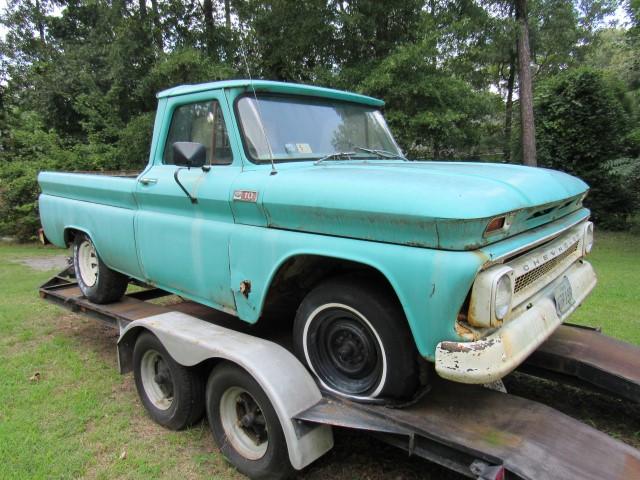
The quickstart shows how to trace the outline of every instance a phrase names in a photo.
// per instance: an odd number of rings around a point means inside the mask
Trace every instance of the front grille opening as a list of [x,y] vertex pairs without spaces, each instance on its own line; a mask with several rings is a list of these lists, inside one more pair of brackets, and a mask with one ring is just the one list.
[[517,293],[531,285],[551,271],[565,259],[577,251],[579,241],[576,241],[562,253],[539,266],[517,277],[515,283],[514,292]]
[[550,207],[536,212],[529,216],[527,220],[529,220],[546,215],[552,212],[557,207]]

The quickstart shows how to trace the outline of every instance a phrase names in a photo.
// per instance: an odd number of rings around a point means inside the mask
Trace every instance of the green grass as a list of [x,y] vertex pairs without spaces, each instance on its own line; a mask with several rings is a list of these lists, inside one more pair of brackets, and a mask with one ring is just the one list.
[[593,326],[601,326],[604,334],[632,343],[640,345],[640,235],[634,235],[623,233],[601,233],[596,234],[596,241],[592,255],[587,258],[594,265],[598,278],[598,284],[590,296],[580,308],[570,317],[569,322]]
[[[208,428],[204,423],[185,432],[170,432],[155,425],[145,414],[137,398],[130,375],[121,377],[117,372],[115,354],[115,338],[112,332],[90,320],[70,314],[39,299],[36,288],[55,272],[39,272],[12,262],[17,258],[61,254],[60,250],[31,246],[0,246],[0,437],[0,478],[179,478],[239,478],[238,474],[224,462],[213,446]],[[29,380],[37,371],[40,375],[40,381]]]
[[[184,432],[171,432],[156,425],[147,417],[137,397],[131,375],[121,376],[117,373],[114,332],[85,317],[73,315],[38,298],[37,287],[55,272],[37,272],[13,261],[21,258],[61,254],[61,250],[32,246],[0,245],[0,432],[0,478],[212,478],[224,479],[240,477],[217,453],[206,425],[202,424]],[[599,284],[593,294],[569,321],[601,327],[606,334],[640,345],[640,235],[599,233],[593,255],[589,258],[598,272]],[[427,473],[433,468],[424,462],[411,463],[366,441],[360,447],[347,435],[343,448],[338,447],[327,459],[313,466],[305,475],[310,478],[383,478],[390,471],[385,459],[397,465],[392,469],[409,468],[439,479],[442,470]],[[41,373],[39,382],[29,380],[37,372]],[[366,455],[370,448],[385,454]],[[345,448],[355,450],[355,454],[342,453]],[[362,469],[372,469],[363,476]]]

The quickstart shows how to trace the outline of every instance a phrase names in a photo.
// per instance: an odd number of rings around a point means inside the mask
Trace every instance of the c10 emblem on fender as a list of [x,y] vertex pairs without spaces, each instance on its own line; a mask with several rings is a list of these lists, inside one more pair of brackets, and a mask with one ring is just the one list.
[[233,200],[238,201],[251,202],[256,203],[258,198],[258,191],[240,190],[235,190],[233,196]]

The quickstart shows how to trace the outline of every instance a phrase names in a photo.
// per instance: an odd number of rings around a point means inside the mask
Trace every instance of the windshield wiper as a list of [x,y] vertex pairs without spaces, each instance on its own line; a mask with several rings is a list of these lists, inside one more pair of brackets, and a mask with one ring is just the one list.
[[404,160],[408,160],[402,155],[397,153],[393,153],[385,150],[379,149],[371,149],[363,147],[357,146],[354,149],[377,155],[380,158],[391,158],[395,159],[399,158]]
[[350,160],[352,155],[356,155],[356,152],[334,152],[332,153],[324,156],[320,158],[313,163],[318,164],[326,160],[333,160],[346,159]]

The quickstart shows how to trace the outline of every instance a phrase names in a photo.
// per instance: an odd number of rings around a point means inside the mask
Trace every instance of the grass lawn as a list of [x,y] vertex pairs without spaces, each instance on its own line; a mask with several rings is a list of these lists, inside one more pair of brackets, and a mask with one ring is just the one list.
[[589,259],[593,264],[598,276],[598,285],[583,305],[574,314],[569,321],[575,323],[594,326],[601,326],[604,334],[632,343],[640,345],[640,235],[633,235],[622,233],[608,233],[596,232],[596,240],[593,252]]
[[[184,432],[171,432],[156,425],[144,415],[130,375],[122,377],[117,373],[115,354],[116,333],[98,323],[68,313],[39,299],[36,288],[55,272],[37,271],[13,261],[23,257],[60,255],[60,250],[35,246],[0,246],[0,378],[0,478],[115,478],[215,478],[228,479],[241,477],[217,454],[205,423]],[[37,371],[40,375],[40,381],[30,380]]]
[[[72,314],[38,299],[37,286],[50,277],[54,271],[38,271],[17,262],[21,259],[61,255],[61,250],[32,246],[0,245],[0,435],[0,478],[205,478],[232,479],[241,477],[219,456],[205,422],[184,432],[171,432],[156,425],[147,417],[137,397],[131,375],[121,376],[117,373],[115,353],[116,332],[93,320]],[[605,333],[640,345],[640,236],[600,233],[591,259],[599,275],[599,286],[583,307],[572,318],[573,322],[602,326]],[[339,433],[336,437],[337,448],[303,473],[305,478],[404,478],[459,478],[419,459],[409,459],[400,451],[352,433]],[[621,437],[634,439],[634,430]],[[40,380],[32,379],[38,371]]]

